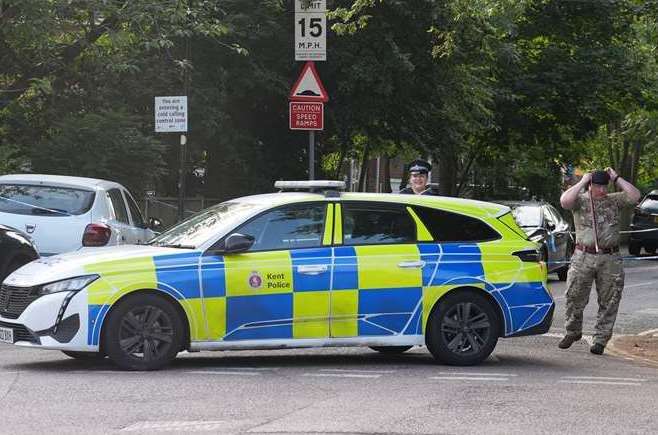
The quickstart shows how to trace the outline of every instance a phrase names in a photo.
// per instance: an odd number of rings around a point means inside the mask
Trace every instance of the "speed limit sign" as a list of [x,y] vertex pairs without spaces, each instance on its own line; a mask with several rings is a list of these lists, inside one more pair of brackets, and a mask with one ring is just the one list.
[[326,0],[295,0],[295,61],[326,61]]

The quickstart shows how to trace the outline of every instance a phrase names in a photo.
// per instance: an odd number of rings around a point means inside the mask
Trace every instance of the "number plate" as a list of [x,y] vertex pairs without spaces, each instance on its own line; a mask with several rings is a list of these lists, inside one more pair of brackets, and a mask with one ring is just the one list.
[[8,328],[0,327],[0,342],[10,343],[13,344],[14,342],[13,329]]
[[655,218],[654,216],[654,220],[657,224],[658,222],[658,216],[656,216]]

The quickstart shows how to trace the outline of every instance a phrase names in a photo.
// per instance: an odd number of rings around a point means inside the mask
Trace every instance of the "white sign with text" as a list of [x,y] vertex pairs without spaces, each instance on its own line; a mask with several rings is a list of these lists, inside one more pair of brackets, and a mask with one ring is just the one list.
[[188,132],[187,96],[165,96],[163,97],[155,97],[155,132]]
[[295,0],[295,61],[326,61],[326,0]]

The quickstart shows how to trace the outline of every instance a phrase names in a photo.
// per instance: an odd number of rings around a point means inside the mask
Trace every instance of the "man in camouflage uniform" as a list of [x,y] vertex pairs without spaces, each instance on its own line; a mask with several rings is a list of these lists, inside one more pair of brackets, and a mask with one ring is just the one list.
[[[622,259],[619,253],[619,229],[621,209],[633,207],[640,198],[640,192],[630,183],[623,179],[610,167],[604,171],[597,171],[584,175],[581,181],[563,193],[560,200],[563,207],[573,212],[576,232],[576,246],[567,276],[565,336],[557,346],[565,350],[582,337],[583,311],[588,302],[593,280],[596,284],[599,308],[594,339],[590,351],[598,355],[602,354],[607,343],[611,338],[624,284],[624,272]],[[620,188],[621,192],[607,194],[609,181]],[[591,199],[589,192],[581,193],[588,185],[591,190]],[[592,203],[595,210],[592,214]]]

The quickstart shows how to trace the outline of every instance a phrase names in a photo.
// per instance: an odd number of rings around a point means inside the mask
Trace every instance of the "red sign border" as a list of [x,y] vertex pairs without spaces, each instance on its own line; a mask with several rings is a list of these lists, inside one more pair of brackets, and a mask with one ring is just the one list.
[[[289,126],[290,130],[299,131],[324,131],[324,106],[323,102],[311,101],[289,101]],[[293,127],[292,118],[292,105],[297,103],[309,103],[320,104],[321,108],[321,124],[322,128],[297,128]]]
[[[321,102],[326,103],[329,99],[328,94],[320,78],[314,63],[313,61],[307,61],[304,66],[298,78],[293,86],[289,95],[289,100],[294,101],[317,102]],[[320,89],[322,95],[318,97],[314,96],[304,96],[294,95],[302,79],[306,73],[305,72],[310,69]]]

